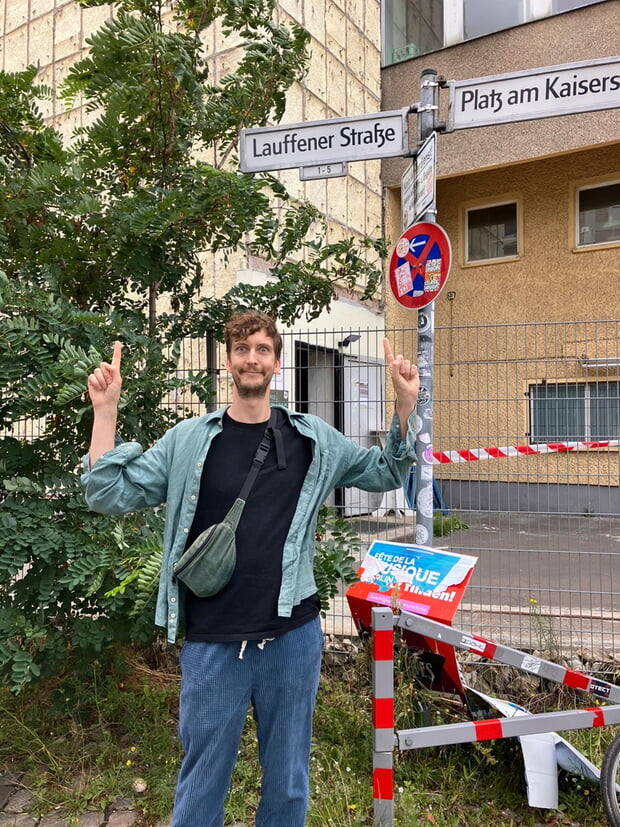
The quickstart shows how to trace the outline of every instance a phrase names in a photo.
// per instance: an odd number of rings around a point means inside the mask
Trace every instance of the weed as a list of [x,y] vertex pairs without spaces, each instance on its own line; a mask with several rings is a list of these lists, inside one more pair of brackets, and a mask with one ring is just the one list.
[[530,622],[537,641],[538,649],[544,657],[550,660],[559,660],[561,655],[559,643],[557,637],[553,628],[551,618],[541,612],[538,602],[535,598],[531,597],[528,601],[528,605],[530,614]]
[[436,537],[446,536],[457,530],[468,529],[468,525],[464,523],[458,515],[454,514],[445,515],[438,511],[433,514],[433,532]]

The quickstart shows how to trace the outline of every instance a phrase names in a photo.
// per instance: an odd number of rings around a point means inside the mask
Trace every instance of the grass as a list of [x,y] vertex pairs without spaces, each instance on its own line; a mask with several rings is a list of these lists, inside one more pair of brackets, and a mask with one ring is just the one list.
[[464,523],[458,515],[453,513],[449,514],[444,514],[440,511],[436,510],[433,515],[433,533],[435,537],[447,536],[457,530],[468,529],[468,525]]
[[[0,689],[0,767],[5,771],[24,773],[23,783],[35,794],[39,814],[58,808],[73,817],[89,809],[103,810],[119,796],[130,797],[144,827],[167,823],[172,805],[175,779],[181,756],[176,738],[178,679],[175,669],[153,669],[142,656],[127,653],[110,668],[95,662],[88,676],[68,675],[46,685],[26,690],[18,698]],[[514,740],[439,747],[395,754],[395,826],[438,825],[460,827],[539,825],[594,827],[605,824],[597,787],[560,773],[560,805],[557,811],[544,811],[528,808],[520,748]],[[307,827],[353,827],[373,824],[370,671],[368,653],[363,649],[355,658],[340,666],[324,666],[316,713],[311,782],[311,804]],[[252,826],[260,780],[255,732],[249,715],[227,805],[227,824],[239,821]],[[397,670],[396,702],[398,728],[413,727],[423,707],[429,710],[434,723],[466,719],[456,703],[435,698],[412,684],[411,669]],[[614,733],[608,728],[569,733],[566,737],[599,766],[606,743]]]

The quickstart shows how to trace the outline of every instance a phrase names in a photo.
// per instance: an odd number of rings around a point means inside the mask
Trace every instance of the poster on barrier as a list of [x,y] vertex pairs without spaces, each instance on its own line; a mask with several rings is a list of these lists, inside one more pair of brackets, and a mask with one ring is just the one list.
[[355,620],[359,616],[365,626],[370,627],[370,605],[365,612],[363,607],[357,605],[359,600],[375,605],[391,606],[441,622],[451,623],[473,572],[477,557],[445,551],[419,545],[380,541],[373,541],[358,571],[359,581],[350,586],[347,592],[347,598]]
[[[477,558],[473,556],[440,550],[421,545],[379,541],[373,541],[358,571],[359,580],[349,587],[346,594],[352,616],[361,634],[371,630],[371,610],[373,606],[391,606],[396,611],[400,610],[423,616],[450,625],[470,581]],[[420,679],[431,690],[458,694],[465,699],[465,692],[453,647],[416,633],[404,631],[402,636],[406,645],[420,653]]]

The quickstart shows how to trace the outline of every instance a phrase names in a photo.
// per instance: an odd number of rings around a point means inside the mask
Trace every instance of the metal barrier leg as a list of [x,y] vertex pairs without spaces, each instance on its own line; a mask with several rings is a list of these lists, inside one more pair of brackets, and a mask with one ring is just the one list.
[[394,814],[393,789],[393,755],[396,738],[394,728],[394,618],[391,609],[372,608],[372,685],[373,707],[373,789],[374,823],[375,827],[392,827]]

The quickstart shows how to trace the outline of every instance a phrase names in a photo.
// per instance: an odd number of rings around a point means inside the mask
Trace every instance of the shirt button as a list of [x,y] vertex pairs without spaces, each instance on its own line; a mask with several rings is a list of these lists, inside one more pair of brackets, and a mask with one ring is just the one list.
[[185,534],[189,533],[189,528],[184,528],[183,531]]
[[171,620],[174,620],[176,618],[176,614],[171,612],[169,616]]
[[196,496],[195,495],[191,495],[191,498],[189,498],[193,501],[197,500],[196,499]]
[[170,603],[174,603],[176,602],[176,598],[175,597],[171,597],[170,599]]

